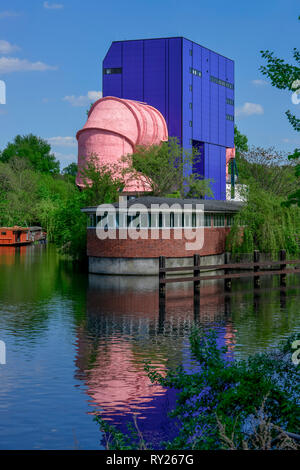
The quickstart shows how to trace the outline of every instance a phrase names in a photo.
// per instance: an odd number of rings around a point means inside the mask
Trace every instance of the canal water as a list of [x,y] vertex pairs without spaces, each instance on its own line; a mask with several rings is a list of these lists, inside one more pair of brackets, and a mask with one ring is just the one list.
[[167,413],[175,405],[175,392],[150,383],[143,369],[143,360],[149,360],[162,372],[179,365],[192,366],[189,354],[189,331],[195,323],[206,328],[214,328],[236,357],[241,358],[274,346],[294,332],[299,331],[300,275],[289,276],[286,290],[280,289],[277,277],[263,277],[261,291],[253,293],[251,280],[234,280],[231,294],[224,295],[223,283],[207,282],[201,286],[200,305],[194,307],[191,284],[172,284],[167,287],[167,300],[165,312],[159,312],[158,295],[158,279],[151,277],[89,275],[60,259],[53,247],[39,245],[19,248],[0,248],[0,341],[5,342],[6,364],[0,364],[0,449],[103,449],[105,445],[97,424],[93,419],[95,414],[99,414],[111,423],[124,428],[134,414],[146,440],[157,442],[177,432],[176,425],[170,424]]

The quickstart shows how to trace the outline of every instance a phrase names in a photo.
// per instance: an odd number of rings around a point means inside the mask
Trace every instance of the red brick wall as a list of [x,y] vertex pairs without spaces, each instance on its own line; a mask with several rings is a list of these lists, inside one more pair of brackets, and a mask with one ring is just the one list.
[[219,228],[204,228],[204,245],[202,249],[187,250],[185,244],[194,240],[188,240],[184,238],[180,239],[174,239],[174,231],[170,229],[170,239],[162,239],[161,234],[164,229],[159,229],[160,238],[156,240],[151,238],[151,230],[145,229],[148,233],[148,239],[139,239],[135,240],[129,239],[118,239],[118,230],[116,230],[116,239],[109,239],[101,240],[97,238],[96,229],[87,229],[87,256],[105,257],[144,258],[155,258],[159,256],[174,257],[187,257],[192,256],[195,252],[203,256],[223,253],[225,250],[225,245],[226,237],[230,229],[226,227]]

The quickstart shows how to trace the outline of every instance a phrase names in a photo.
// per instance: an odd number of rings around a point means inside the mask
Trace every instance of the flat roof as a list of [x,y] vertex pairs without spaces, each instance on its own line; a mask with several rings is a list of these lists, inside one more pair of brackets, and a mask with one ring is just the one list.
[[[127,200],[127,207],[130,207],[135,204],[141,204],[150,209],[152,204],[159,204],[157,205],[166,204],[170,206],[174,204],[179,204],[182,208],[186,204],[192,204],[192,208],[196,208],[196,204],[202,204],[204,207],[204,212],[232,213],[239,212],[242,208],[244,204],[243,202],[235,201],[214,200],[194,199],[183,199],[160,197],[147,196],[143,196],[132,199]],[[98,206],[91,206],[80,209],[82,210],[80,211],[88,213],[91,212],[96,212]],[[120,207],[119,206],[119,202],[111,204],[116,208]]]
[[[183,36],[171,36],[169,37],[165,37],[145,38],[130,39],[120,40],[116,40],[111,42],[111,46],[114,43],[128,42],[139,41],[160,40],[161,39],[167,40],[168,39],[183,39],[199,46],[206,49],[207,50],[223,57],[233,62],[234,62],[234,59],[232,59],[211,49]],[[107,52],[106,54],[103,60],[106,58]]]

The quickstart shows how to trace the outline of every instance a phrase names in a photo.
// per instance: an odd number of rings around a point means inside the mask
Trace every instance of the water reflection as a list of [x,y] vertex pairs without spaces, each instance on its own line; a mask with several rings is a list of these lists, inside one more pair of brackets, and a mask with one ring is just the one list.
[[51,247],[30,246],[19,249],[9,247],[9,251],[0,249],[0,338],[6,342],[10,367],[0,368],[0,448],[73,448],[75,434],[80,448],[98,448],[100,435],[92,418],[95,411],[123,429],[133,413],[137,414],[142,432],[147,440],[157,442],[176,433],[176,422],[171,429],[167,414],[173,407],[176,397],[175,392],[150,383],[144,371],[144,360],[149,360],[163,373],[182,364],[187,370],[194,367],[189,350],[189,336],[192,326],[196,324],[205,329],[216,328],[220,342],[228,345],[231,352],[237,357],[243,357],[276,344],[299,328],[300,275],[288,276],[287,288],[281,288],[276,277],[263,279],[261,289],[253,290],[253,279],[233,280],[231,292],[225,292],[223,282],[207,281],[201,284],[200,295],[193,298],[193,286],[189,283],[167,285],[165,309],[158,302],[158,280],[154,277],[139,277],[87,275],[70,264],[62,261]]
[[[168,285],[166,305],[159,302],[158,289],[158,281],[155,277],[109,276],[89,275],[89,282],[87,294],[87,317],[84,331],[79,332],[78,337],[77,364],[79,376],[85,381],[92,404],[102,417],[122,426],[128,420],[132,413],[136,413],[141,420],[148,421],[148,431],[155,428],[155,423],[149,420],[149,411],[160,402],[160,417],[167,421],[166,413],[170,407],[164,405],[165,413],[161,412],[163,400],[174,403],[175,396],[161,387],[152,385],[143,370],[143,359],[150,360],[162,373],[181,364],[188,369],[192,367],[188,347],[188,337],[192,326],[196,324],[206,329],[213,328],[217,329],[220,342],[227,345],[231,354],[235,352],[238,357],[247,354],[245,344],[257,351],[261,347],[253,337],[259,337],[263,335],[265,344],[271,332],[272,340],[287,336],[291,330],[299,327],[296,313],[291,315],[289,326],[286,325],[282,313],[289,302],[289,309],[299,298],[299,290],[295,296],[287,289],[278,288],[275,278],[265,279],[261,290],[252,290],[252,281],[242,280],[236,282],[237,287],[230,293],[226,292],[222,281],[216,282],[206,281],[202,283],[199,296],[193,296],[193,287],[191,283]],[[243,337],[246,329],[248,338]],[[287,291],[291,295],[287,299]]]
[[28,246],[24,245],[26,246],[15,247],[9,246],[4,246],[0,247],[0,264],[5,265],[14,265],[18,259],[19,260],[24,259],[26,255],[28,252]]

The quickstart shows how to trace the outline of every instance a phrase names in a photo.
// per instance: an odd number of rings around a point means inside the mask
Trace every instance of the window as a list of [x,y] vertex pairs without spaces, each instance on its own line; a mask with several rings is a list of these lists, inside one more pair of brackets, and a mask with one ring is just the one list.
[[6,232],[1,232],[1,235],[6,235]]
[[96,214],[90,214],[87,220],[87,223],[88,227],[96,227]]
[[223,214],[214,214],[213,221],[214,227],[224,227],[225,225],[225,215]]
[[189,144],[192,145],[193,145],[193,140],[191,139],[189,139]]
[[234,89],[234,85],[231,83],[218,78],[213,76],[210,76],[210,81],[212,81],[214,83],[221,85],[230,89]]
[[228,227],[233,225],[234,221],[234,215],[232,214],[227,214],[226,217],[226,226],[228,226]]
[[226,119],[230,121],[234,121],[234,116],[229,114],[226,114]]
[[226,98],[226,103],[230,105],[234,105],[234,100],[229,98]]
[[205,227],[211,227],[211,214],[207,213],[204,216],[204,223]]
[[200,77],[202,76],[202,72],[198,70],[191,67],[190,68],[190,73],[191,73],[196,76]]
[[192,103],[190,102],[189,104],[189,108],[192,109]]
[[122,72],[122,68],[105,68],[103,69],[104,75],[117,74],[121,74]]
[[189,121],[189,125],[191,128],[193,124],[192,121]]
[[189,91],[192,91],[192,85],[189,85]]
[[189,55],[192,56],[193,54],[193,50],[191,48],[189,51]]

